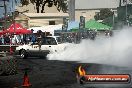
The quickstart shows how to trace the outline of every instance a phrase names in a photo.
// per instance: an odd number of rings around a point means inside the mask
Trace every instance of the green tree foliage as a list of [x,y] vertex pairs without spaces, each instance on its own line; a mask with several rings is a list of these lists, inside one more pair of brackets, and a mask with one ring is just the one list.
[[109,17],[113,16],[113,12],[109,9],[101,9],[99,14],[98,12],[95,16],[94,15],[95,20],[103,20]]
[[58,11],[62,11],[61,10],[64,12],[68,12],[67,11],[68,4],[67,6],[68,3],[67,0],[21,0],[21,4],[24,5],[29,5],[31,3],[36,5],[37,14],[38,13],[40,13],[40,7],[41,9],[41,13],[44,13],[44,7],[47,5],[45,4],[49,4],[46,6],[50,7],[54,6],[52,5],[56,6]]

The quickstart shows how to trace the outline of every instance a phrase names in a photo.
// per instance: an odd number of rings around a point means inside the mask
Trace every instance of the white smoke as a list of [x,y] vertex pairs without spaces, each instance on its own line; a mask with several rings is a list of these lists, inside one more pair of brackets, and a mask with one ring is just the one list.
[[122,66],[127,66],[132,67],[132,35],[132,28],[129,28],[125,27],[121,30],[114,31],[114,36],[110,38],[111,37],[98,36],[95,41],[91,40],[87,39],[88,40],[84,40],[79,44],[70,44],[68,48],[64,51],[59,53],[49,54],[48,57],[49,60],[54,60],[71,61],[77,61],[87,63],[97,63],[106,64]]

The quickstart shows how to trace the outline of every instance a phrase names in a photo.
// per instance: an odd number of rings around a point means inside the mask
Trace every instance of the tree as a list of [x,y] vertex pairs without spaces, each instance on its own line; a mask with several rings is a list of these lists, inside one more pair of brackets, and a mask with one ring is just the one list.
[[56,6],[58,11],[62,11],[61,10],[64,12],[67,12],[68,4],[67,6],[68,2],[67,0],[21,0],[21,4],[24,6],[25,5],[29,5],[31,3],[36,5],[36,9],[38,14],[40,11],[40,6],[41,8],[41,13],[44,13],[44,8],[46,5],[47,3],[48,5],[48,7],[52,7],[53,5]]
[[113,16],[114,13],[109,9],[101,9],[100,12],[101,13],[99,13],[94,16],[95,20],[103,20],[109,17]]

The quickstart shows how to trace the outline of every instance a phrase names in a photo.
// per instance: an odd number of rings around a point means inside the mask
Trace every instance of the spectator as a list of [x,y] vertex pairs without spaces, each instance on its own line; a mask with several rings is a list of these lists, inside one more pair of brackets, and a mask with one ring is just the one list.
[[43,33],[40,29],[37,33],[37,37],[38,41],[37,39],[39,46],[39,50],[41,50],[42,39],[43,37]]
[[23,35],[21,33],[20,37],[21,35],[21,44],[23,44]]
[[31,40],[32,44],[35,44],[36,40],[36,36],[33,34],[32,33]]
[[0,36],[0,45],[2,45],[2,38]]
[[24,44],[27,44],[26,34],[24,35],[23,36],[23,40]]
[[1,40],[3,45],[5,43],[3,35],[2,35]]
[[10,44],[10,40],[9,35],[5,35],[7,36],[4,38],[6,44]]
[[16,36],[14,36],[16,35],[12,36],[12,44],[16,44]]
[[16,35],[17,39],[17,43],[20,44],[21,42],[21,36],[20,35]]

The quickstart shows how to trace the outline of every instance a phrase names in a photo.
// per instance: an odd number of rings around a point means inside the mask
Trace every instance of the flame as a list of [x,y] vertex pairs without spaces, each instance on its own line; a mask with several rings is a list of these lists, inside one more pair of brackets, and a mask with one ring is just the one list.
[[79,71],[79,75],[82,76],[84,76],[86,73],[84,69],[83,70],[82,66],[79,66],[78,71]]

